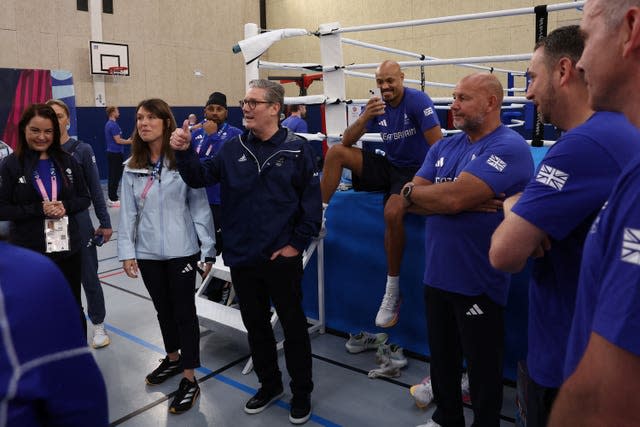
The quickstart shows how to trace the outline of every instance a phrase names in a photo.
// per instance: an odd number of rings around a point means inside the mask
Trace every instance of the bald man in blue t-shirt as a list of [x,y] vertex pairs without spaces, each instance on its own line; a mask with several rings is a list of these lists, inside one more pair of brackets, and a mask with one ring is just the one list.
[[441,140],[432,147],[412,182],[406,184],[402,189],[405,205],[411,212],[425,215],[425,253],[424,292],[431,361],[430,369],[434,396],[437,406],[429,425],[465,426],[460,388],[462,359],[467,361],[470,390],[475,426],[499,426],[502,401],[502,384],[504,337],[504,309],[508,295],[510,276],[491,267],[487,251],[492,233],[503,218],[499,198],[512,195],[522,190],[533,174],[533,163],[529,147],[521,136],[501,123],[500,115],[503,97],[503,87],[494,75],[477,73],[467,76],[457,83],[451,108],[454,126],[463,132]]

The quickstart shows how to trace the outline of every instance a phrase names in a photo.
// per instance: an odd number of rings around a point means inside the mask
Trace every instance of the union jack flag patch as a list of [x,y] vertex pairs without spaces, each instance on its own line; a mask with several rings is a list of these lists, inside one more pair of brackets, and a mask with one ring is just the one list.
[[624,228],[623,239],[621,255],[621,260],[633,264],[640,265],[640,229]]
[[560,191],[566,183],[570,175],[560,170],[547,165],[542,164],[540,169],[536,177],[536,181],[544,185],[546,185]]
[[487,164],[491,166],[500,172],[504,170],[507,165],[507,163],[505,162],[499,157],[495,155],[491,155],[487,161]]

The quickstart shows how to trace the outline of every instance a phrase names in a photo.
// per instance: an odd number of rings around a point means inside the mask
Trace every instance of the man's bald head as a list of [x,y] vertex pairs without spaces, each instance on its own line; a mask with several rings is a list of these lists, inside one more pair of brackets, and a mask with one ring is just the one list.
[[395,107],[400,103],[404,94],[404,89],[403,85],[404,81],[404,74],[401,70],[400,66],[396,61],[386,60],[380,64],[376,70],[376,83],[382,94],[383,101]]
[[465,77],[460,81],[469,84],[490,96],[495,96],[497,103],[501,105],[504,97],[503,87],[500,81],[495,75],[487,73],[474,73]]

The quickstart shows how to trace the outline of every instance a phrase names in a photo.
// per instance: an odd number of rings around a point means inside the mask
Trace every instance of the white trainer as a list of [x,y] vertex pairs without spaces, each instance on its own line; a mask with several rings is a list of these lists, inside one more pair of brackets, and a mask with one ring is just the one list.
[[108,199],[107,204],[108,207],[117,208],[121,207],[120,206],[120,202],[119,200],[115,201]]
[[399,313],[401,302],[400,296],[395,296],[388,293],[385,293],[379,309],[376,316],[375,323],[377,327],[388,328],[393,326],[399,321]]
[[433,399],[433,392],[430,375],[424,379],[420,384],[413,385],[410,389],[410,393],[415,400],[416,406],[422,409],[426,408],[432,403]]
[[108,346],[110,343],[110,339],[108,335],[105,330],[104,323],[101,323],[94,326],[92,343],[92,347],[96,349]]
[[440,427],[442,426],[431,419],[425,424],[423,424],[416,427]]

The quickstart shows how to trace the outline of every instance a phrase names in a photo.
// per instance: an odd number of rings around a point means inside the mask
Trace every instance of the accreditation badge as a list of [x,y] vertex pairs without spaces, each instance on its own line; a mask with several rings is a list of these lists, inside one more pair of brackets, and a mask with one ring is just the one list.
[[64,216],[59,219],[46,219],[44,222],[44,227],[46,247],[46,253],[60,252],[69,250],[69,244],[68,225],[69,221],[68,216]]

